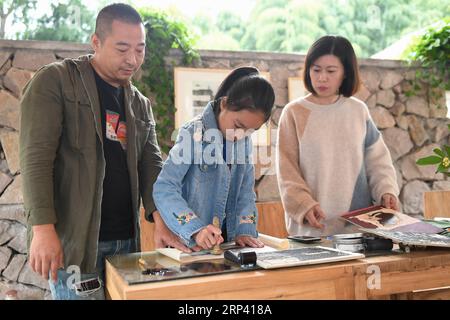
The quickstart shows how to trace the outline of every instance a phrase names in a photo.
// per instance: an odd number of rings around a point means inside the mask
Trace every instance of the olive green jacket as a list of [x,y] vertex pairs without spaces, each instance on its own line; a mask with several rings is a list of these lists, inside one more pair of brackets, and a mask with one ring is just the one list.
[[[79,266],[84,274],[95,270],[101,215],[101,206],[105,164],[100,106],[94,74],[90,62],[92,54],[49,64],[40,69],[24,89],[21,105],[20,156],[24,201],[28,224],[28,247],[32,237],[31,227],[35,225],[54,224],[63,246],[65,267],[72,265]],[[137,248],[139,250],[139,210],[141,196],[148,220],[155,208],[152,196],[153,185],[162,167],[162,159],[155,132],[155,124],[149,100],[145,97],[130,83],[125,88],[125,101],[127,132],[127,162],[130,178]]]

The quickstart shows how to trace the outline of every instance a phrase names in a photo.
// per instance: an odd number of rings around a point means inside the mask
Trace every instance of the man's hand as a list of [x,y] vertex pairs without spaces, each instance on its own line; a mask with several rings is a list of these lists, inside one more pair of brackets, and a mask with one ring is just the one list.
[[48,281],[49,271],[51,271],[51,278],[55,283],[57,280],[57,270],[64,267],[62,246],[53,224],[48,224],[44,225],[37,225],[32,227],[33,232],[33,236],[30,247],[30,266],[32,270],[40,275]]
[[320,220],[325,219],[325,215],[323,211],[320,207],[320,205],[316,205],[311,209],[307,212],[304,218],[304,222],[308,222],[311,226],[315,228],[322,229],[324,228],[324,225],[320,223]]
[[183,244],[177,236],[168,229],[165,223],[161,217],[158,211],[153,211],[153,217],[155,225],[154,236],[155,248],[164,248],[170,246],[180,250],[186,253],[193,252],[188,247]]
[[210,249],[216,245],[216,244],[220,244],[225,241],[221,235],[222,232],[221,229],[216,227],[211,224],[209,224],[209,225],[202,229],[197,233],[196,233],[194,237],[196,242],[198,246],[204,249]]

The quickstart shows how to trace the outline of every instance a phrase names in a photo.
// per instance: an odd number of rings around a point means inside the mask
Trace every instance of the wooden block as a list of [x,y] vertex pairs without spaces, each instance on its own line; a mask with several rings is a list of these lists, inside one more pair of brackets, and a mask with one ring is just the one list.
[[282,250],[289,249],[289,240],[285,238],[283,239],[271,236],[269,236],[260,232],[259,231],[259,235],[258,239],[266,245],[277,249]]
[[450,191],[431,191],[424,193],[424,217],[427,219],[432,219],[435,217],[450,217]]
[[439,288],[430,290],[420,291],[410,293],[409,297],[407,297],[411,300],[450,300],[450,287],[446,287],[448,288]]
[[[219,244],[217,244],[212,248],[211,253],[211,254],[218,255],[222,254],[222,251]],[[220,228],[220,223],[219,218],[218,216],[214,216],[213,221],[213,225],[218,228]]]
[[151,251],[155,250],[154,237],[154,223],[151,223],[145,219],[145,211],[142,207],[141,209],[140,218],[140,230],[141,250],[142,252]]
[[284,213],[284,209],[281,202],[277,202],[257,202],[256,206],[258,210],[258,223],[257,228],[258,232],[272,236],[280,238],[286,238],[288,234],[285,224]]

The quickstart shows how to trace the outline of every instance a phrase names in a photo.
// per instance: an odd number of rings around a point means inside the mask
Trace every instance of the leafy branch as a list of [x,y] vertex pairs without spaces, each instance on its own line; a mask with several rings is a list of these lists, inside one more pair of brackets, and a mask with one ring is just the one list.
[[[436,173],[442,173],[450,177],[450,171],[449,173],[450,165],[450,146],[445,145],[441,148],[436,148],[432,151],[436,154],[421,158],[415,162],[419,165],[437,165]],[[450,123],[447,128],[450,130]]]
[[436,99],[440,98],[443,91],[450,91],[450,78],[449,74],[450,66],[450,18],[444,18],[436,23],[423,34],[408,50],[408,60],[411,65],[414,62],[419,62],[422,68],[416,70],[416,79],[409,82],[412,86],[412,90],[406,93],[410,96],[420,90],[420,81],[428,84],[430,88],[430,96]]
[[166,14],[162,12],[149,9],[140,9],[140,13],[143,19],[146,32],[146,56],[142,67],[143,73],[142,78],[134,83],[145,96],[149,97],[152,103],[152,107],[157,125],[158,140],[163,152],[167,153],[172,145],[171,136],[174,129],[174,116],[176,109],[174,105],[174,86],[173,73],[170,68],[166,66],[165,58],[168,56],[170,49],[175,48],[180,49],[183,54],[183,65],[190,65],[199,58],[199,55],[193,47],[194,41],[184,23],[173,19]]

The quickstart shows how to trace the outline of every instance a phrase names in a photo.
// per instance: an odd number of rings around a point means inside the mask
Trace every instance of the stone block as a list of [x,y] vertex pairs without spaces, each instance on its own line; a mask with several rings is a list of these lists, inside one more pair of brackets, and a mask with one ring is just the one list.
[[392,159],[395,161],[401,157],[406,154],[413,148],[413,144],[407,131],[403,130],[399,128],[393,127],[383,131],[383,138],[387,146],[391,153]]
[[20,169],[19,158],[19,132],[15,131],[7,130],[0,130],[0,142],[5,153],[7,163],[11,174],[15,175]]
[[24,225],[26,225],[26,219],[24,206],[21,204],[17,204],[13,205],[0,205],[0,219],[14,221],[18,222]]
[[420,147],[421,146],[427,141],[428,141],[429,137],[427,132],[424,127],[424,123],[417,117],[413,115],[409,115],[408,117],[407,115],[408,122],[408,126],[410,135],[415,144]]
[[21,254],[17,254],[13,256],[13,257],[7,268],[3,271],[2,276],[8,280],[16,282],[18,279],[20,273],[26,261],[27,260],[26,255]]
[[23,70],[19,69],[13,67],[9,69],[4,78],[4,87],[10,90],[16,97],[20,99],[22,95],[22,91],[28,81],[32,78],[34,73],[27,70]]
[[415,114],[423,117],[428,118],[430,113],[428,102],[422,97],[418,96],[414,96],[409,98],[406,102],[406,111],[409,113]]
[[390,128],[395,126],[396,122],[394,118],[390,112],[385,108],[380,106],[370,109],[370,113],[375,123],[378,128],[383,129]]
[[3,172],[0,172],[0,196],[6,188],[13,180],[9,175]]
[[36,71],[41,67],[56,61],[57,60],[55,54],[52,52],[42,50],[19,50],[15,52],[13,63],[13,67],[27,70],[32,71]]
[[382,71],[380,75],[381,79],[380,86],[380,88],[384,90],[386,89],[390,89],[397,85],[398,84],[403,80],[403,75],[398,71],[389,70],[385,71]]
[[384,90],[378,91],[376,95],[377,103],[387,108],[391,108],[394,105],[395,101],[395,96],[394,92],[390,89],[386,90]]
[[425,182],[416,180],[407,183],[404,187],[401,195],[403,207],[403,212],[409,214],[423,214],[424,208],[423,202],[424,192],[431,191],[429,187]]
[[6,190],[0,198],[0,205],[9,204],[19,204],[23,203],[23,199],[21,185],[21,175],[15,177],[14,181],[10,184]]
[[4,126],[18,130],[19,130],[20,126],[20,109],[19,100],[11,94],[6,91],[0,89],[0,126]]
[[1,246],[3,247],[0,247],[0,273],[8,266],[12,253],[12,252],[9,248],[5,247]]
[[7,244],[8,247],[16,251],[17,252],[25,254],[27,253],[27,230],[25,226],[19,223],[15,223],[10,226],[10,231],[14,236],[11,241]]
[[0,246],[4,245],[5,244],[11,240],[14,236],[10,230],[11,224],[9,221],[0,220]]

